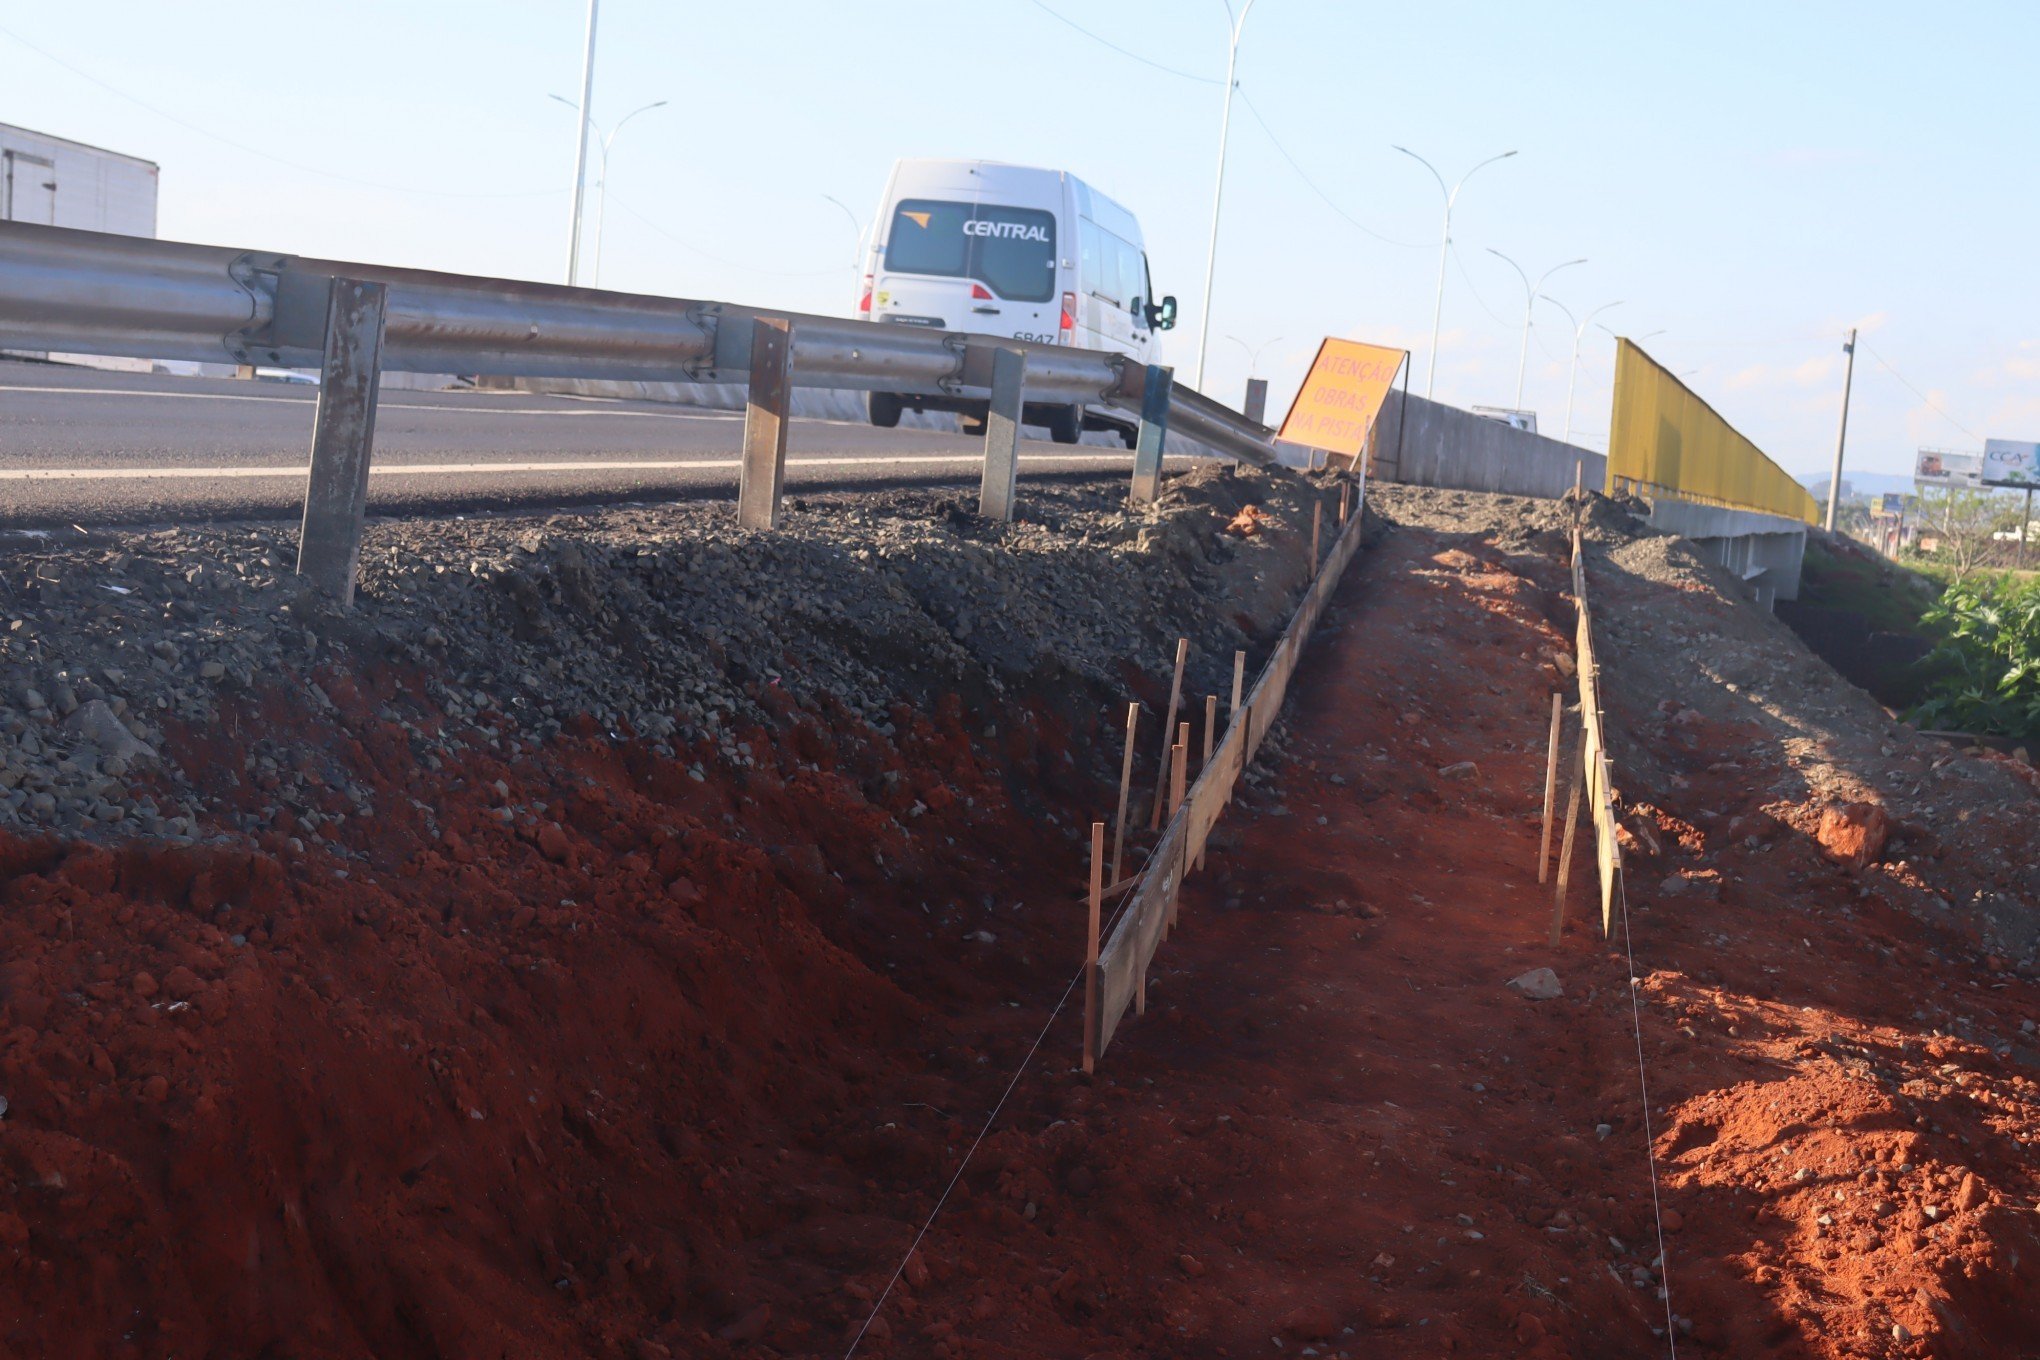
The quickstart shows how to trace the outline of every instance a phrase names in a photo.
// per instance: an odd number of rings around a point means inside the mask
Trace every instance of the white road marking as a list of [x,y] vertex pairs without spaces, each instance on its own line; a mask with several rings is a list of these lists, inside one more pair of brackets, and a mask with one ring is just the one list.
[[[667,420],[701,420],[726,421],[742,419],[741,412],[713,410],[662,412],[605,408],[594,404],[584,408],[521,408],[480,405],[453,405],[410,403],[385,399],[378,401],[378,411],[398,410],[466,414],[476,413],[498,415],[588,417],[621,416]],[[304,405],[315,404],[314,395],[298,396],[155,391],[148,390],[15,386],[0,385],[0,394],[80,395]]]
[[[372,476],[422,476],[613,471],[732,470],[742,467],[739,459],[702,460],[379,464],[370,466]],[[134,468],[0,469],[0,482],[178,479],[189,480],[307,477],[309,465],[206,468]],[[832,456],[787,458],[788,468],[885,467],[932,465],[976,466],[983,458],[965,453],[885,458]],[[1086,464],[1131,462],[1133,453],[1102,450],[1092,454],[1020,454],[1026,464]]]

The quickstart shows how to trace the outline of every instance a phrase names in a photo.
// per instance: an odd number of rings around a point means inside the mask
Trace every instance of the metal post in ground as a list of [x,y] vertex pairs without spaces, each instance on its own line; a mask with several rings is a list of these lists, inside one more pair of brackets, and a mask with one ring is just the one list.
[[1268,390],[1268,380],[1259,378],[1248,378],[1243,413],[1253,423],[1265,425],[1265,418]]
[[304,507],[297,572],[338,600],[343,607],[351,606],[355,590],[373,442],[388,293],[384,284],[335,278],[330,282],[321,386],[317,400],[310,472]]
[[754,321],[744,436],[740,467],[738,522],[741,527],[758,530],[776,528],[780,518],[791,389],[792,324],[788,319],[759,317]]
[[1017,457],[1024,400],[1026,356],[1022,350],[1001,347],[993,351],[991,390],[984,437],[984,454],[979,513],[987,519],[1010,520],[1014,515],[1017,487]]
[[1141,419],[1135,453],[1131,498],[1136,503],[1152,502],[1159,497],[1162,461],[1168,411],[1173,382],[1173,368],[1151,364],[1146,370],[1142,396]]

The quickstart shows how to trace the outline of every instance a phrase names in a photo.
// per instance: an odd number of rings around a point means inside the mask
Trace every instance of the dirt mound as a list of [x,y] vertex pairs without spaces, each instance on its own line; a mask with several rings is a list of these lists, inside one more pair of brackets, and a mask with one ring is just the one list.
[[[13,624],[0,638],[0,1134],[0,1345],[16,1354],[707,1356],[835,1350],[1040,1016],[1019,1011],[1062,982],[1079,952],[1077,821],[1109,800],[1126,691],[1159,700],[1176,636],[1193,637],[1193,693],[1229,682],[1232,648],[1271,639],[1307,576],[1309,502],[1332,494],[1287,474],[1207,469],[1172,483],[1161,506],[1132,513],[1115,485],[1028,487],[1023,522],[991,525],[941,495],[821,498],[793,506],[785,534],[740,535],[711,507],[373,527],[359,612],[338,616],[286,577],[283,526],[94,535],[5,566],[0,589]],[[1267,531],[1245,544],[1220,532],[1247,501],[1268,511]],[[115,750],[103,714],[152,751]]]

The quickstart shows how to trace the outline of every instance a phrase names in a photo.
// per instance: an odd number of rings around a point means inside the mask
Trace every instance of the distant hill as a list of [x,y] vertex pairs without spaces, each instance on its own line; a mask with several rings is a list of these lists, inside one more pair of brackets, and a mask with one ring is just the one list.
[[[1908,474],[1869,473],[1849,472],[1842,477],[1844,499],[1895,493],[1909,494],[1915,490],[1914,479]],[[1814,476],[1801,474],[1798,479],[1817,499],[1825,501],[1830,477],[1825,474]]]

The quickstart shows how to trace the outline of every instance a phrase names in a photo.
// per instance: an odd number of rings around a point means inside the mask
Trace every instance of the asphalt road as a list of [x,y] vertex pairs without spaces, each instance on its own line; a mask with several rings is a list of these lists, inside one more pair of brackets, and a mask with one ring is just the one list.
[[[129,374],[0,360],[0,526],[32,527],[74,523],[154,523],[296,516],[301,507],[317,389],[279,383]],[[493,392],[384,392],[379,407],[369,509],[378,514],[438,514],[508,508],[734,495],[742,415],[655,403]],[[788,431],[788,489],[914,484],[976,485],[981,441],[960,434],[800,419]],[[1021,478],[1129,469],[1131,455],[1114,448],[1029,442],[1021,450]]]

